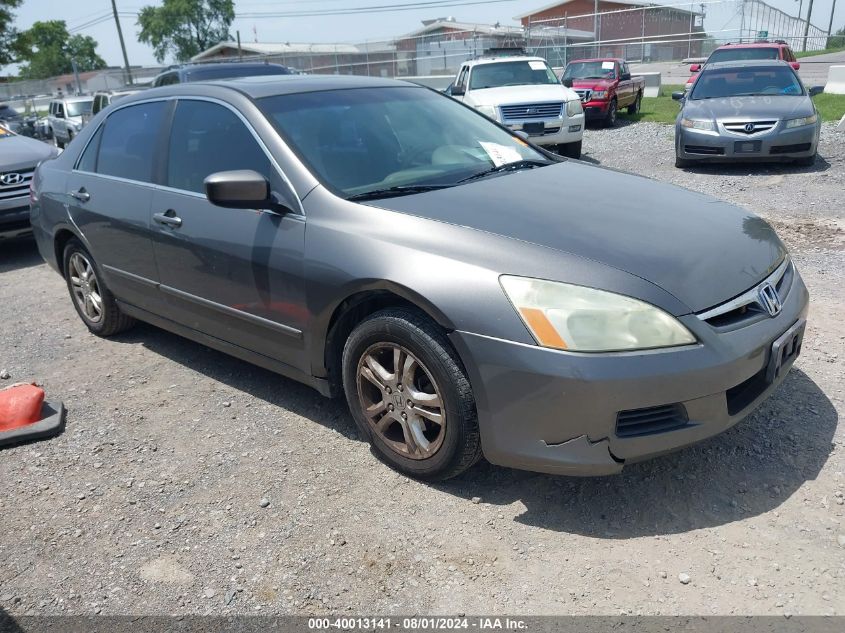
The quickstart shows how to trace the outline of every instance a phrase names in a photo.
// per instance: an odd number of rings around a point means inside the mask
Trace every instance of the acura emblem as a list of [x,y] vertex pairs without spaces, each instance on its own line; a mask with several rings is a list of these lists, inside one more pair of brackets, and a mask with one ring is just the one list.
[[782,309],[782,302],[775,288],[770,283],[766,282],[760,286],[758,291],[759,301],[764,310],[768,313],[770,317],[774,317],[778,315]]
[[24,179],[23,174],[11,172],[0,175],[0,182],[5,185],[14,185],[22,183]]
[[755,125],[752,123],[749,123],[745,124],[744,129],[746,133],[751,133],[755,130]]

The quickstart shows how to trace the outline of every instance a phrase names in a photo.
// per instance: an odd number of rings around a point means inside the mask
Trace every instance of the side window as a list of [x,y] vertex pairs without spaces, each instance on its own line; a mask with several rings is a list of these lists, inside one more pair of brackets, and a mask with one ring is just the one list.
[[178,74],[176,73],[170,73],[163,76],[157,81],[156,86],[163,86],[175,84],[179,83]]
[[76,169],[80,171],[92,172],[96,172],[97,157],[103,128],[102,124],[97,130],[81,156],[78,162]]
[[455,85],[466,89],[468,72],[468,67],[464,66],[461,70]]
[[55,105],[55,116],[60,117],[64,117],[64,107],[62,102],[57,102]]
[[204,193],[203,181],[210,174],[221,171],[244,169],[253,170],[264,175],[275,189],[279,188],[279,177],[267,156],[246,126],[231,110],[218,104],[203,101],[179,100],[171,128],[168,161],[167,185],[176,189]]
[[153,182],[154,151],[165,110],[165,102],[159,101],[131,106],[117,110],[108,117],[104,125],[97,162],[97,173],[144,182]]

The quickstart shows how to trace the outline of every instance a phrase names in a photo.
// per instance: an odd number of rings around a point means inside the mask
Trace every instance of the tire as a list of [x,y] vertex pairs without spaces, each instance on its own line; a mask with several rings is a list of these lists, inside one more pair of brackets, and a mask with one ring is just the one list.
[[615,98],[611,100],[608,111],[603,121],[604,127],[613,127],[616,125],[618,110],[617,102]]
[[795,160],[795,164],[799,166],[805,166],[809,167],[814,166],[817,156],[816,152],[812,156],[800,158]]
[[694,165],[694,161],[689,160],[680,158],[676,156],[675,161],[675,168],[686,168],[690,167]]
[[627,113],[632,115],[636,114],[640,111],[642,98],[642,92],[638,92],[634,103],[627,108]]
[[[481,447],[475,402],[469,381],[456,353],[438,326],[425,316],[412,310],[395,308],[379,311],[360,323],[351,333],[344,346],[342,358],[342,378],[348,405],[362,436],[367,439],[380,459],[398,471],[421,480],[436,481],[454,477],[474,465],[481,458]],[[406,371],[397,372],[395,367],[398,352],[399,365]],[[440,417],[441,423],[435,423],[429,416]],[[421,406],[413,402],[427,403]]]
[[[126,330],[134,325],[135,320],[121,312],[114,297],[105,285],[101,271],[89,253],[78,239],[72,238],[66,245],[63,256],[63,269],[67,287],[74,307],[87,328],[98,336],[107,337]],[[99,303],[94,299],[99,296]]]
[[561,144],[558,149],[558,153],[566,157],[576,159],[580,159],[582,150],[582,145],[583,141],[574,142],[565,144]]

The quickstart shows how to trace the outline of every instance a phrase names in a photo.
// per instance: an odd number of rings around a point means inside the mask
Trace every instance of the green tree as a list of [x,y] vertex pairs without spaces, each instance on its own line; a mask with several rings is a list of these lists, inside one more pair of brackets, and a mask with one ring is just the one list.
[[22,63],[20,73],[21,77],[29,79],[40,79],[70,73],[73,69],[72,60],[76,61],[78,71],[83,72],[100,69],[106,66],[105,62],[96,52],[97,42],[89,36],[75,35],[71,36],[68,32],[65,21],[54,20],[34,23],[30,29],[19,34],[15,44],[18,60]]
[[169,53],[178,61],[185,61],[202,51],[222,41],[231,39],[229,29],[235,17],[233,0],[164,0],[161,6],[146,6],[139,12],[138,25],[142,28],[137,39],[152,46],[157,60],[162,63]]
[[828,38],[826,46],[828,48],[840,48],[845,47],[845,28],[841,28]]
[[13,44],[17,35],[16,31],[12,25],[14,18],[12,10],[16,8],[20,5],[22,0],[0,0],[0,66],[6,65],[15,61]]

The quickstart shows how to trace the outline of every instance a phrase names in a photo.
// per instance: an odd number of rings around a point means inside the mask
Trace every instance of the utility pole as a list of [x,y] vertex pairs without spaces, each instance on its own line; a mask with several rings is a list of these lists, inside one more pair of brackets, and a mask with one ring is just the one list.
[[600,56],[599,50],[600,50],[599,38],[598,27],[598,0],[594,0],[594,38],[597,44],[595,54],[597,57]]
[[804,36],[803,40],[802,51],[807,51],[807,42],[813,6],[814,0],[809,0],[808,8],[807,17],[804,30]]
[[834,18],[834,14],[836,5],[836,0],[833,0],[832,5],[828,31],[827,35],[829,40],[825,43],[825,49],[828,45],[829,41],[832,34],[832,27]]
[[115,22],[123,57],[127,84],[132,84],[133,82],[129,63],[124,40],[116,6],[116,0],[111,0]]
[[237,30],[236,33],[237,39],[237,43],[238,57],[239,61],[242,61],[242,52],[240,34],[239,30]]

